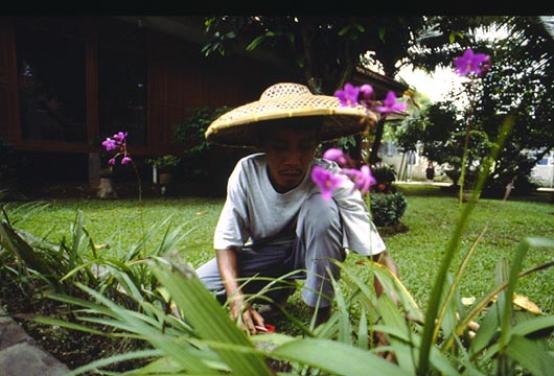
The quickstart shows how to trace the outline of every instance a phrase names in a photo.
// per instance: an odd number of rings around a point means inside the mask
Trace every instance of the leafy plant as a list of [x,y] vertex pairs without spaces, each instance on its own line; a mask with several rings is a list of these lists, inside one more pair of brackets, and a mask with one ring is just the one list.
[[192,156],[201,153],[210,148],[209,144],[206,140],[204,134],[211,123],[220,116],[232,108],[227,106],[224,106],[215,108],[205,107],[200,107],[192,110],[189,117],[175,126],[175,137],[178,142],[186,146],[185,153],[186,156]]
[[382,164],[372,168],[372,173],[376,181],[376,182],[372,190],[374,192],[381,193],[385,193],[396,192],[393,184],[396,180],[397,175],[393,165]]
[[[177,249],[188,233],[181,226],[172,230],[163,228],[170,222],[170,217],[160,223],[153,224],[139,241],[128,248],[123,248],[120,242],[114,242],[113,247],[95,242],[84,226],[84,215],[79,211],[70,229],[70,234],[57,243],[17,229],[13,226],[45,208],[45,204],[25,204],[14,209],[6,208],[3,213],[5,218],[0,222],[0,293],[7,296],[18,308],[21,301],[24,305],[34,307],[33,314],[44,311],[55,312],[63,318],[70,328],[76,327],[74,312],[75,305],[73,300],[84,294],[76,287],[79,283],[101,293],[108,299],[121,305],[127,309],[136,310],[156,320],[156,312],[148,307],[155,306],[165,312],[171,311],[171,301],[159,287],[159,283],[146,264],[147,260]],[[135,348],[141,344],[136,341],[123,339],[116,346],[114,341],[101,342],[108,347],[102,349],[108,354],[112,351],[121,351],[122,346]],[[52,293],[61,294],[70,298],[56,306],[46,296]],[[92,334],[99,334],[104,327],[102,322],[95,322],[86,332]],[[152,237],[163,233],[162,241],[152,247],[148,247]],[[114,337],[113,333],[107,333],[107,337]],[[72,362],[71,354],[58,354],[67,355]],[[60,316],[51,320],[60,320]],[[84,354],[85,358],[93,354]]]
[[152,166],[157,168],[160,169],[170,169],[175,167],[179,164],[180,160],[181,159],[173,155],[167,154],[169,155],[164,155],[159,157],[146,159],[148,160],[145,161]]
[[405,211],[407,206],[407,202],[403,194],[399,192],[387,194],[381,193],[373,193],[370,195],[372,220],[378,226],[389,226],[398,224]]
[[[142,313],[123,307],[83,284],[78,286],[96,302],[55,294],[50,297],[83,307],[76,315],[82,322],[101,323],[116,330],[110,335],[135,337],[149,342],[154,348],[102,359],[73,371],[72,376],[123,360],[153,357],[152,363],[132,374],[195,373],[214,374],[221,371],[244,375],[258,375],[271,374],[263,359],[275,359],[290,363],[294,374],[322,371],[340,375],[363,375],[369,369],[384,375],[411,375],[420,372],[419,358],[423,342],[423,314],[412,296],[398,278],[380,264],[366,261],[371,277],[378,278],[386,292],[378,298],[367,281],[359,277],[357,271],[339,263],[346,284],[352,291],[347,297],[334,281],[337,308],[328,322],[314,329],[302,327],[305,338],[279,334],[267,334],[248,338],[238,328],[218,302],[205,288],[190,267],[175,257],[151,259],[149,265],[167,293],[174,301],[184,321],[180,320],[159,306],[145,303],[141,295],[132,293],[138,289],[127,283],[129,296],[142,308]],[[508,359],[539,375],[547,375],[554,360],[537,340],[528,337],[554,326],[554,316],[525,317],[519,314],[517,324],[509,326],[512,315],[512,296],[517,279],[554,265],[553,261],[520,273],[521,261],[530,247],[554,247],[554,242],[546,239],[526,239],[518,248],[507,279],[499,278],[498,284],[468,309],[460,304],[458,287],[460,279],[469,260],[475,254],[480,236],[468,251],[446,289],[446,294],[439,304],[440,311],[429,359],[430,366],[424,374],[458,375],[470,369],[473,374],[482,374],[494,358],[499,365]],[[89,332],[88,326],[40,317],[41,322]],[[374,337],[379,333],[386,336],[389,346],[374,347]],[[395,354],[396,364],[389,363],[377,355],[387,353]],[[500,261],[499,276],[505,275],[505,261]],[[472,341],[467,339],[473,328],[476,332]]]
[[185,147],[183,155],[181,159],[183,165],[183,169],[188,179],[206,179],[213,170],[208,157],[213,147],[206,140],[204,135],[210,124],[217,118],[232,108],[224,106],[217,108],[201,107],[194,109],[189,117],[176,125],[175,132],[175,140]]

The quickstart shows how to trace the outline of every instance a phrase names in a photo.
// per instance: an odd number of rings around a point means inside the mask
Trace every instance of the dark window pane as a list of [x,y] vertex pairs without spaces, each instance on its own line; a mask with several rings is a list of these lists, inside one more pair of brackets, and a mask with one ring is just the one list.
[[104,19],[99,26],[99,50],[98,54],[99,68],[99,92],[100,132],[102,137],[110,136],[119,131],[125,131],[129,133],[128,140],[129,144],[146,145],[146,72],[145,31],[135,25],[116,20]]
[[81,23],[78,18],[47,18],[21,17],[16,20],[16,38],[21,121],[24,138],[34,140],[55,140],[73,142],[82,142],[86,140],[85,51],[85,42],[83,38]]

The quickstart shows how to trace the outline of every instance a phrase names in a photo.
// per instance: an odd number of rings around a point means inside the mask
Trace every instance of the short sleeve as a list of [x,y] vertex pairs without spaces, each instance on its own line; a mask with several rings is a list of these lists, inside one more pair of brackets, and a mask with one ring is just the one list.
[[335,191],[333,197],[337,203],[343,224],[343,246],[361,255],[370,256],[378,254],[386,250],[386,247],[376,227],[370,219],[367,207],[360,192],[356,189],[350,180],[346,179],[343,185]]
[[218,221],[214,234],[214,249],[225,249],[231,247],[242,247],[246,241],[247,237],[247,221],[248,217],[246,197],[242,182],[244,178],[243,168],[240,161],[231,174],[228,181],[226,200]]

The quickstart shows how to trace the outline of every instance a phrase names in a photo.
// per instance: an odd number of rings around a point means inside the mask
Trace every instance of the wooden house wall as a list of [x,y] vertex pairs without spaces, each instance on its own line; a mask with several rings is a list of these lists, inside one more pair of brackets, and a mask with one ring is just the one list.
[[[131,146],[130,150],[136,155],[149,155],[182,152],[182,146],[176,145],[173,139],[173,129],[176,124],[186,118],[194,107],[205,106],[215,107],[224,105],[235,106],[257,99],[265,87],[277,81],[295,79],[287,73],[279,71],[253,59],[245,57],[205,58],[200,50],[202,46],[148,29],[146,36],[147,94],[146,105],[147,141],[145,146]],[[100,136],[99,131],[98,66],[98,31],[99,23],[94,17],[83,17],[86,33],[85,55],[86,109],[87,142],[77,142],[25,140],[21,138],[17,84],[18,77],[13,17],[0,17],[0,135],[13,145],[16,149],[30,151],[91,153],[99,150],[99,146],[92,143]]]

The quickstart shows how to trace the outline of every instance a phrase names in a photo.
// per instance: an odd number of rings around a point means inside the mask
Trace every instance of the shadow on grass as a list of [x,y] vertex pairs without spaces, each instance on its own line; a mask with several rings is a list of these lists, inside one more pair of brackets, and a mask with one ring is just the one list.
[[[422,196],[445,197],[457,197],[459,191],[459,187],[453,185],[447,186],[440,186],[429,184],[407,184],[397,183],[395,186],[399,192],[403,193],[406,196]],[[536,191],[531,194],[525,195],[513,195],[509,196],[508,201],[514,201],[534,202],[543,203],[554,203],[554,192],[546,191]],[[482,196],[486,199],[493,199],[502,200],[502,197],[498,198],[494,197]]]
[[457,193],[457,188],[450,186],[437,186],[430,184],[395,184],[395,186],[399,192],[403,193],[406,196],[443,196],[441,197],[450,196],[454,197]]

